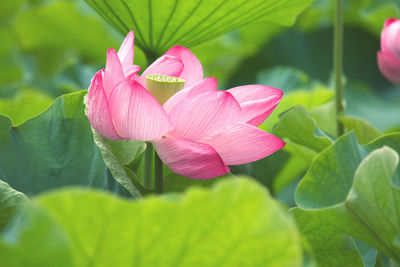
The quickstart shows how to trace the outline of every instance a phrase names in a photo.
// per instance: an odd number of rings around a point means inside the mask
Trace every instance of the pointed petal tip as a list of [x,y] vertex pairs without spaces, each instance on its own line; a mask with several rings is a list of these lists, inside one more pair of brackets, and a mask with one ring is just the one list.
[[110,48],[108,49],[107,50],[107,57],[110,56],[114,56],[112,55],[117,54],[116,50],[114,48]]
[[167,51],[178,49],[188,49],[184,47],[179,45],[176,45],[172,47]]
[[134,38],[134,31],[132,30],[130,30],[127,35],[127,38],[129,35],[130,38]]
[[283,140],[252,125],[245,123],[234,123],[224,129],[220,132],[207,139],[200,141],[210,145],[218,152],[225,164],[230,165],[235,165],[244,164],[259,160],[268,156],[283,148],[286,144]]
[[133,31],[130,31],[126,36],[119,49],[117,53],[125,74],[126,75],[128,75],[128,69],[133,65],[134,55],[134,35]]
[[140,76],[138,80],[139,83],[144,87],[146,87],[146,76],[151,74],[171,76],[174,77],[180,77],[181,74],[183,69],[183,64],[182,60],[174,56],[167,55],[163,55],[150,65]]
[[280,102],[283,96],[283,91],[277,88],[263,85],[246,85],[242,86],[236,87],[227,90],[232,93],[235,98],[239,103],[242,109],[242,113],[239,121],[248,123],[257,126],[261,124],[272,112],[275,108]]
[[168,50],[164,55],[174,56],[182,60],[184,67],[182,73],[179,77],[186,80],[186,86],[192,86],[197,83],[203,80],[203,69],[201,63],[198,58],[194,55],[190,49],[177,45]]
[[384,24],[384,28],[388,27],[389,25],[399,20],[395,18],[389,18],[385,20]]

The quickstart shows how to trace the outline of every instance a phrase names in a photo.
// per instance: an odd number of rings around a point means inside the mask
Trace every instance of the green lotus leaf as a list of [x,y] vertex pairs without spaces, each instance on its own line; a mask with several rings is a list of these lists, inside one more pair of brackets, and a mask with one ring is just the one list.
[[[243,178],[229,178],[216,183],[211,189],[190,188],[184,195],[169,195],[148,197],[138,201],[122,199],[100,191],[79,188],[59,190],[41,195],[35,199],[36,206],[48,217],[52,219],[52,224],[47,220],[49,232],[56,228],[62,230],[63,236],[54,234],[54,239],[49,239],[48,232],[43,230],[43,220],[31,220],[23,212],[0,236],[0,251],[7,251],[0,255],[0,262],[7,262],[9,257],[19,254],[26,258],[33,257],[36,263],[47,264],[57,262],[56,257],[68,255],[71,250],[74,263],[69,266],[184,266],[301,266],[303,260],[299,234],[292,219],[279,203],[272,199],[264,188],[252,180]],[[32,239],[16,238],[20,236],[36,237],[35,243],[41,245],[35,247],[29,246]],[[58,254],[50,254],[58,243]],[[70,243],[61,242],[56,238],[69,239]],[[47,253],[47,258],[35,257],[36,253],[40,255]],[[24,212],[35,212],[35,207]],[[11,266],[27,266],[20,264],[15,264]]]
[[85,0],[89,5],[110,24],[125,36],[131,30],[135,31],[136,44],[148,54],[160,55],[174,45],[179,45],[190,47],[212,39],[232,30],[251,22],[264,20],[287,26],[293,24],[296,16],[314,0],[256,0],[252,1],[222,0],[169,1],[159,0]]

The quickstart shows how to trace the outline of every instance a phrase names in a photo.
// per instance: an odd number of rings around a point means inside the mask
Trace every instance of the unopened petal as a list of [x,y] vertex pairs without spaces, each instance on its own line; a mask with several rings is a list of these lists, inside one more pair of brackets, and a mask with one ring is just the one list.
[[167,113],[171,111],[173,107],[182,101],[187,97],[194,96],[192,95],[198,94],[209,91],[213,91],[217,90],[217,79],[213,77],[206,77],[205,79],[198,83],[193,86],[181,90],[175,94],[170,98],[168,100],[163,106]]
[[242,111],[238,122],[245,122],[257,126],[261,124],[272,112],[279,103],[282,97],[283,93],[281,90],[276,88],[262,85],[246,85],[233,88],[228,90],[235,98],[239,103],[242,109]]
[[160,75],[164,75],[168,76],[179,77],[181,74],[183,69],[183,65],[182,60],[176,57],[172,56],[162,56],[148,67],[143,73],[138,80],[140,84],[144,87],[145,87],[146,83],[146,76],[151,74]]
[[144,88],[140,84],[133,80],[127,79],[116,86],[110,96],[109,103],[111,112],[116,130],[120,136],[122,136],[127,139],[135,140],[148,141],[160,138],[172,129],[172,126],[166,113],[154,97]]
[[182,60],[184,67],[180,77],[186,81],[186,86],[192,86],[203,80],[203,70],[202,66],[200,62],[194,54],[188,49],[184,47],[178,46],[174,46],[164,54],[167,55],[174,56]]
[[285,143],[281,139],[258,128],[252,125],[241,123],[231,125],[219,133],[206,140],[200,141],[211,145],[216,150],[227,165],[235,165],[249,163],[266,157],[284,147]]
[[87,101],[87,115],[92,127],[98,132],[102,135],[110,139],[115,140],[119,140],[123,139],[117,134],[113,124],[109,107],[107,99],[103,88],[102,73],[105,70],[101,70],[96,73],[91,82],[90,86],[88,90]]
[[240,114],[240,106],[233,96],[228,91],[208,91],[208,92],[197,94],[187,98],[179,103],[171,110],[169,114],[172,122],[175,127],[174,132],[173,130],[174,135],[192,140],[199,140],[208,137],[222,129],[236,120]]
[[396,85],[400,85],[400,60],[393,56],[392,54],[380,51],[379,51],[377,55],[378,59],[378,65],[381,72],[386,78],[394,84]]
[[153,142],[156,151],[161,159],[173,172],[189,178],[198,179],[208,179],[220,176],[229,172],[229,168],[228,168],[214,148],[206,144],[183,139],[171,137],[167,137]]
[[389,53],[396,57],[400,59],[400,20],[392,18],[390,18],[385,21],[384,27],[381,33],[381,48],[383,52]]
[[121,63],[116,52],[113,48],[112,48],[107,51],[107,56],[106,67],[104,73],[104,78],[103,83],[106,96],[108,99],[114,87],[119,83],[124,80],[124,74]]
[[125,75],[127,76],[126,70],[127,70],[133,65],[134,55],[134,32],[130,31],[124,40],[118,52],[118,56],[120,60],[122,66],[124,70]]

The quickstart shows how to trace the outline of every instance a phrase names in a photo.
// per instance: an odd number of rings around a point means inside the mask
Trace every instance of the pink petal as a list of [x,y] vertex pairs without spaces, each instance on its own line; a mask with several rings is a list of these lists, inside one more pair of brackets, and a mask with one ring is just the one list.
[[126,78],[129,78],[136,74],[141,70],[140,66],[136,65],[132,65],[124,69],[124,73]]
[[228,92],[232,93],[241,106],[242,110],[239,121],[248,123],[252,125],[258,126],[271,114],[274,109],[279,103],[282,97],[283,93],[280,89],[262,85],[248,85],[244,86],[241,86],[230,89]]
[[381,33],[381,47],[383,52],[391,53],[394,57],[400,58],[400,20],[399,20],[391,18],[385,21],[384,27]]
[[174,56],[182,60],[183,64],[184,64],[184,68],[180,76],[180,77],[186,81],[186,86],[192,86],[199,82],[203,79],[203,70],[202,66],[200,62],[194,54],[188,49],[184,47],[178,46],[174,46],[164,54],[167,55]]
[[378,61],[378,65],[381,72],[386,78],[394,84],[396,85],[400,85],[400,60],[393,56],[392,54],[381,51],[379,51],[377,55]]
[[189,87],[179,91],[170,98],[168,100],[163,106],[167,113],[171,111],[173,107],[179,103],[184,99],[188,97],[208,91],[213,91],[217,90],[217,79],[213,77],[206,77],[205,79],[191,87]]
[[105,70],[101,70],[96,73],[91,82],[90,86],[88,90],[87,101],[87,115],[92,127],[98,132],[102,135],[110,139],[115,140],[119,140],[123,139],[117,134],[112,121],[111,114],[109,108],[107,99],[104,91],[102,78],[103,74],[101,73]]
[[105,92],[107,99],[108,99],[114,87],[119,83],[125,79],[124,74],[121,63],[116,52],[113,48],[109,48],[107,52],[107,56],[106,67],[104,73],[104,79],[103,84]]
[[127,75],[129,75],[126,73],[126,69],[131,68],[129,67],[133,65],[134,53],[134,32],[130,31],[124,40],[118,52],[118,56],[120,60],[126,76]]
[[219,133],[206,140],[200,141],[211,145],[216,150],[227,165],[235,165],[249,163],[263,158],[277,151],[285,146],[285,142],[273,135],[263,131],[255,126],[243,123],[236,123],[228,127]]
[[172,137],[168,137],[152,142],[155,148],[162,161],[174,172],[183,176],[195,179],[209,179],[223,175],[230,171],[214,148],[206,144],[188,140]]
[[140,84],[144,87],[145,87],[146,81],[146,76],[151,74],[164,75],[169,76],[178,77],[181,75],[183,68],[183,64],[181,60],[179,58],[171,56],[166,56],[164,55],[157,60],[148,67],[143,73],[138,80]]
[[177,136],[193,140],[198,140],[209,137],[209,136],[235,121],[236,121],[240,113],[240,106],[232,95],[226,91],[208,91],[208,92],[197,94],[187,98],[176,105],[170,112],[170,117],[173,124],[176,127],[173,132],[175,136]]
[[172,129],[172,126],[166,113],[154,97],[144,88],[138,83],[133,80],[127,79],[115,87],[109,98],[109,104],[115,128],[119,134],[127,139],[146,141],[160,138]]

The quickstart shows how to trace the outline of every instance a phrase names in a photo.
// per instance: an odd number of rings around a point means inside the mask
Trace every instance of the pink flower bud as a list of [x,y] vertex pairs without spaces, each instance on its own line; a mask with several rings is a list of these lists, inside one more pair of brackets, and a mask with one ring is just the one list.
[[400,85],[400,20],[391,18],[386,20],[383,29],[381,33],[381,49],[377,55],[378,61],[378,65],[381,72],[389,81],[396,85]]

